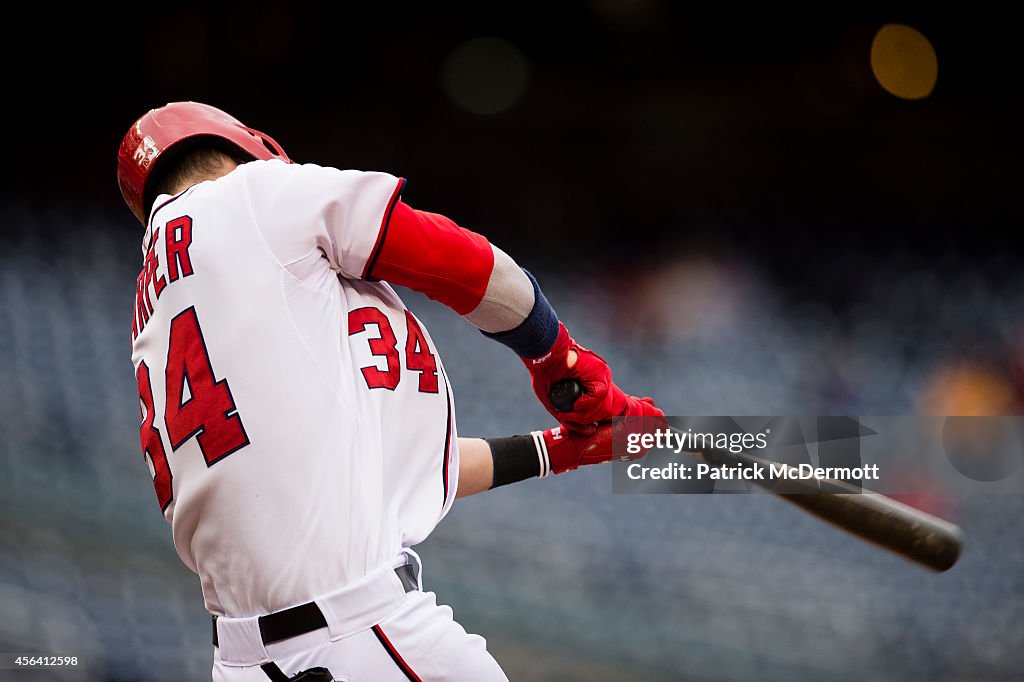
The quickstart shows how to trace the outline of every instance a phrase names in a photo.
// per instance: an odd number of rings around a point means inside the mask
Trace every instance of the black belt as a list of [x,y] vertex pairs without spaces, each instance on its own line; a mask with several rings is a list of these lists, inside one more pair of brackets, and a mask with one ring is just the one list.
[[[265,645],[307,633],[327,626],[327,622],[322,612],[315,602],[309,602],[304,604],[281,611],[259,617],[258,622],[262,640]],[[413,564],[405,564],[394,569],[405,591],[409,592],[419,588],[415,569]],[[212,642],[215,647],[219,646],[216,622],[217,616],[212,616],[213,630]]]

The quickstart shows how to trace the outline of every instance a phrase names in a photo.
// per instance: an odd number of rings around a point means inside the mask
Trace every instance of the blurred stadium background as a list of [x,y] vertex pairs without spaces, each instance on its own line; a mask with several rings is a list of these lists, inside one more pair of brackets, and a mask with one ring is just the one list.
[[[573,334],[608,358],[627,391],[653,395],[669,414],[1017,415],[1024,406],[1024,278],[1021,273],[1019,27],[1000,19],[958,12],[720,15],[658,0],[594,0],[587,2],[323,8],[270,2],[83,10],[59,23],[31,12],[1,49],[8,65],[4,178],[0,200],[0,650],[78,654],[84,665],[52,678],[114,681],[208,679],[211,655],[198,581],[177,560],[138,449],[136,398],[129,351],[129,313],[139,261],[138,228],[116,192],[114,153],[127,126],[148,108],[183,98],[209,102],[272,134],[298,160],[392,172],[410,178],[405,200],[483,232],[536,273]],[[426,583],[469,630],[483,634],[513,680],[1012,679],[1024,663],[1024,500],[1009,495],[930,500],[969,535],[965,556],[951,572],[936,576],[852,540],[766,496],[611,496],[609,472],[598,467],[461,501],[423,546]],[[437,305],[410,293],[407,299],[439,345],[454,385],[462,435],[518,433],[548,423],[516,359]],[[47,679],[44,674],[0,672],[0,679]]]

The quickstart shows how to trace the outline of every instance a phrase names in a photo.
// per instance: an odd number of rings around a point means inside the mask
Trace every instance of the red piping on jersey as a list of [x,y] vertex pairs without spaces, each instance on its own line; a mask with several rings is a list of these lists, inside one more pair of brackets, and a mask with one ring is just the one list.
[[368,263],[364,278],[385,280],[418,291],[464,315],[474,310],[483,298],[494,266],[494,255],[488,240],[483,236],[461,227],[445,216],[413,209],[402,201],[398,201],[379,237],[379,249]]
[[447,376],[442,366],[439,368],[444,379],[446,393],[447,413],[446,434],[443,455],[443,465],[442,469],[443,485],[442,511],[448,502],[449,488],[449,467],[451,451],[452,415],[452,398]]
[[372,629],[377,638],[384,647],[392,659],[409,680],[413,682],[422,682],[421,678],[415,673],[396,650],[379,625],[374,625]]
[[398,183],[390,198],[380,226],[376,240],[365,266],[361,278],[365,280],[373,278],[370,274],[380,254],[380,250],[386,237],[391,220],[392,214],[406,182],[405,178],[400,178]]

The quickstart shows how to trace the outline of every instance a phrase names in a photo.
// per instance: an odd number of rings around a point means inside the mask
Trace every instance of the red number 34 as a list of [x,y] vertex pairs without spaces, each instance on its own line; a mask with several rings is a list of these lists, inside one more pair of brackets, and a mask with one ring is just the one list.
[[[387,370],[382,370],[373,365],[360,368],[369,389],[382,388],[390,390],[397,388],[401,379],[400,357],[397,348],[397,339],[389,319],[383,311],[373,307],[362,307],[349,312],[349,336],[364,332],[369,324],[377,327],[379,336],[369,338],[368,343],[372,354],[386,359]],[[418,391],[426,393],[438,393],[437,363],[430,351],[425,337],[415,317],[406,309],[407,338],[405,346],[406,368],[419,373]]]
[[[165,369],[165,395],[163,420],[172,450],[177,451],[185,442],[195,437],[208,467],[248,445],[249,441],[226,379],[216,380],[194,306],[190,307],[171,320],[167,363]],[[379,336],[368,339],[372,355],[386,358],[386,370],[371,366],[360,368],[368,387],[395,390],[401,380],[401,369],[396,337],[388,317],[379,309],[369,307],[352,310],[349,315],[349,335],[365,332],[368,325],[376,325]],[[173,500],[172,473],[156,419],[150,369],[143,360],[136,372],[142,415],[140,438],[144,455],[152,465],[155,491],[162,511]],[[419,392],[438,393],[437,366],[418,321],[406,310],[407,336],[405,346],[406,368],[419,373]]]
[[[208,467],[247,445],[249,441],[226,380],[216,381],[194,307],[190,307],[171,320],[168,355],[165,371],[165,400],[164,421],[172,448],[175,452],[188,440],[195,437]],[[140,434],[144,454],[152,464],[155,490],[161,510],[165,510],[172,499],[172,475],[159,430],[155,425],[155,411],[149,368],[143,360],[136,373],[143,416]]]

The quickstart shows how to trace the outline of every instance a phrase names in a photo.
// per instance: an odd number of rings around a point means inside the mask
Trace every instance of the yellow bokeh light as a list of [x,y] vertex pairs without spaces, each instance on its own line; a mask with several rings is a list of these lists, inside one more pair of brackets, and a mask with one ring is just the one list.
[[871,45],[870,59],[873,72],[880,85],[888,92],[898,97],[910,100],[922,99],[930,95],[936,83],[938,70],[937,57],[934,49],[926,37],[914,28],[900,24],[886,24],[879,29]]
[[933,415],[982,416],[1011,415],[1017,413],[1014,389],[1007,377],[988,368],[969,364],[946,366],[934,372],[923,386],[919,408],[920,414]]

